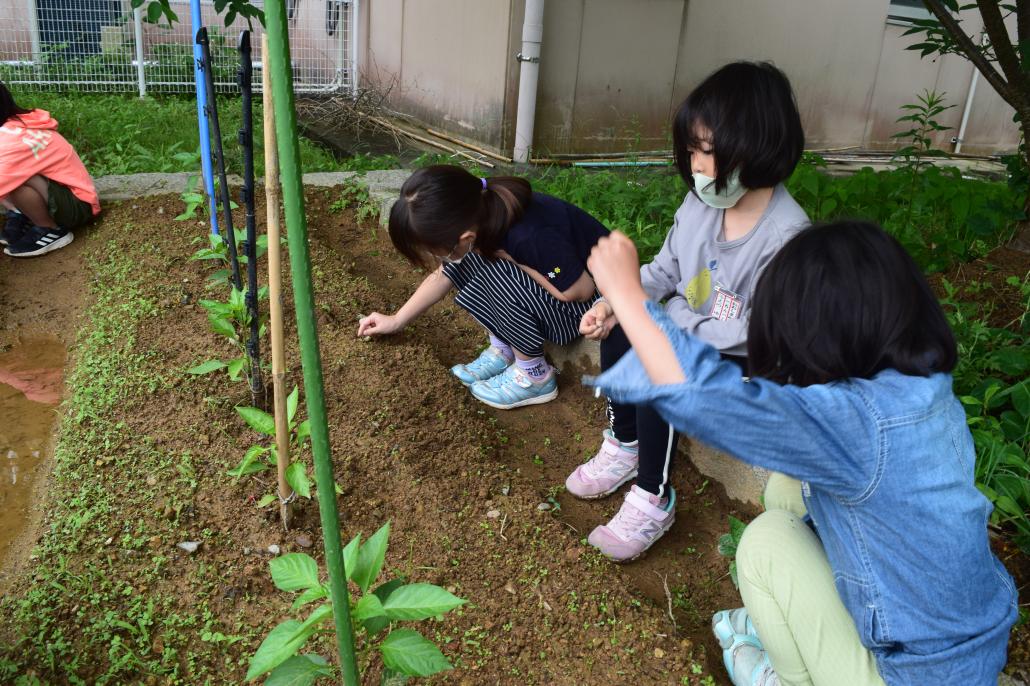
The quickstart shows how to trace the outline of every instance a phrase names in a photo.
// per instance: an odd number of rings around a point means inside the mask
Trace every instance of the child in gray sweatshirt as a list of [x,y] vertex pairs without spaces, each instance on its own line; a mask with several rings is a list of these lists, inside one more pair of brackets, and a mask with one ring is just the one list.
[[[680,328],[717,348],[724,357],[737,363],[746,376],[746,338],[750,303],[758,276],[779,249],[810,220],[783,185],[800,160],[804,141],[800,118],[787,76],[769,63],[737,62],[721,68],[699,85],[680,107],[673,124],[675,162],[690,191],[677,211],[664,245],[652,262],[641,267],[641,282],[649,298],[664,302],[665,311]],[[677,442],[676,431],[649,406],[621,404],[609,399],[609,425],[597,454],[567,477],[566,488],[575,496],[588,499],[604,497],[636,478],[618,514],[606,525],[596,527],[587,540],[614,561],[628,561],[639,556],[673,526],[676,493],[669,483],[669,473]],[[583,317],[579,328],[585,336],[601,341],[601,370],[609,369],[631,348],[609,305],[601,299]],[[726,431],[733,431],[733,417],[727,417]]]

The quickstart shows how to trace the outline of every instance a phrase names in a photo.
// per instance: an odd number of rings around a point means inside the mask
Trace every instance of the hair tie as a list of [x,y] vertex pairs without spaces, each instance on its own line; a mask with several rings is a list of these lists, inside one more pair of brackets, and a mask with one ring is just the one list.
[[480,179],[482,183],[482,188],[483,190],[487,190],[487,180],[485,177],[481,177]]

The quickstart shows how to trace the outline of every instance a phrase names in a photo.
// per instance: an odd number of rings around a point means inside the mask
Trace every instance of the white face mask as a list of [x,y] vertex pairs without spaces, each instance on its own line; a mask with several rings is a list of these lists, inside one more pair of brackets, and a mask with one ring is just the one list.
[[710,207],[717,209],[727,209],[733,207],[748,190],[742,186],[739,180],[739,172],[735,171],[728,180],[725,189],[719,193],[715,189],[715,179],[700,173],[693,173],[694,190],[701,200]]

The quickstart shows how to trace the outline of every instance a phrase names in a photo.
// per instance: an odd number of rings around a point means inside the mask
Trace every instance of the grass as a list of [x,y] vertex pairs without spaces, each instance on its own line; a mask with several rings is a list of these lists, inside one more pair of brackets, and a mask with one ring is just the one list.
[[[37,107],[48,111],[59,121],[59,130],[75,148],[92,176],[149,172],[194,172],[199,170],[199,138],[195,100],[191,97],[170,95],[141,98],[128,94],[98,94],[25,91],[13,93],[19,105],[28,108]],[[242,153],[236,137],[243,120],[238,97],[219,96],[218,108],[227,172],[243,174]],[[347,165],[338,162],[331,151],[305,138],[300,138],[301,158],[304,171],[333,171],[346,169]],[[261,107],[259,101],[254,108],[255,153],[254,158],[256,174],[261,177],[264,172]]]

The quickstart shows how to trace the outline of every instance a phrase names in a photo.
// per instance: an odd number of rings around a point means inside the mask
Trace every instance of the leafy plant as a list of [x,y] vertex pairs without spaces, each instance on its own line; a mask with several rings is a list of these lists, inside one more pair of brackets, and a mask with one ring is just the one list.
[[858,217],[877,222],[898,239],[927,273],[939,271],[958,261],[967,261],[986,254],[1009,239],[1022,215],[1020,194],[1006,184],[963,177],[958,168],[950,167],[903,165],[900,169],[876,171],[868,167],[846,177],[831,176],[825,172],[827,162],[817,155],[807,154],[787,183],[787,188],[814,221],[831,220],[837,217]]
[[329,206],[329,212],[338,212],[348,208],[354,208],[357,221],[361,224],[368,219],[376,217],[379,211],[378,203],[371,197],[367,186],[359,181],[350,179],[340,187],[340,197]]
[[895,152],[895,158],[903,160],[906,166],[917,169],[922,168],[926,163],[922,161],[924,157],[946,155],[943,151],[932,148],[932,135],[936,132],[945,131],[951,128],[940,123],[935,118],[955,105],[944,105],[946,94],[930,90],[926,90],[917,96],[918,103],[902,105],[901,109],[910,113],[899,117],[895,122],[911,124],[911,129],[892,134],[891,138],[907,141],[909,143]]
[[197,186],[199,181],[199,176],[194,174],[189,177],[187,181],[187,187],[180,196],[185,205],[185,210],[174,218],[175,221],[183,221],[193,219],[196,215],[197,208],[206,209],[207,205],[205,195],[197,190]]
[[[224,369],[232,381],[239,380],[243,372],[248,379],[251,372],[248,366],[250,361],[244,341],[249,334],[250,315],[246,307],[245,292],[232,286],[228,302],[203,299],[198,302],[207,312],[207,318],[212,331],[225,337],[237,350],[240,354],[227,362],[220,359],[211,359],[186,370],[187,374],[201,375]],[[259,299],[267,298],[267,287],[261,287],[258,294]],[[264,335],[265,325],[263,321],[260,328],[259,337]]]
[[[385,558],[390,527],[389,522],[363,543],[359,533],[342,549],[347,580],[354,582],[361,594],[351,595],[351,616],[359,633],[360,659],[368,663],[374,645],[384,664],[384,682],[402,683],[409,677],[425,677],[453,668],[436,645],[417,631],[408,627],[394,628],[397,623],[437,617],[463,605],[466,601],[435,585],[426,583],[407,583],[400,577],[382,583],[370,590],[380,575]],[[309,638],[319,632],[331,631],[332,600],[314,609],[305,620],[290,619],[281,623],[270,632],[251,659],[246,677],[249,682],[269,672],[266,684],[311,685],[317,678],[332,675],[331,667],[321,656],[310,654],[298,654]],[[298,594],[291,608],[295,612],[305,605],[329,597],[329,588],[320,581],[317,562],[305,553],[291,553],[273,559],[270,563],[272,579],[278,589]]]
[[994,327],[987,324],[990,307],[978,302],[962,302],[957,299],[957,289],[945,279],[942,284],[946,294],[941,302],[958,342],[959,358],[953,374],[955,391],[964,405],[977,453],[975,475],[977,486],[996,506],[991,520],[995,524],[1011,524],[1016,532],[1016,542],[1025,550],[1030,550],[1030,396],[1030,277],[1030,273],[1022,280],[1011,276],[1009,285],[1019,287],[1025,302],[1023,313],[1011,328]]
[[[297,423],[297,412],[299,405],[299,390],[296,386],[287,399],[287,421],[290,438],[290,453],[292,460],[286,471],[285,478],[295,492],[305,498],[311,499],[311,483],[308,477],[306,464],[299,458],[306,442],[310,435],[310,425],[309,420]],[[239,465],[228,472],[232,476],[239,478],[248,474],[258,473],[277,465],[277,445],[273,443],[268,445],[252,445],[245,453]],[[259,433],[274,439],[276,434],[274,416],[260,409],[252,407],[237,407],[236,411],[250,427]],[[257,504],[262,508],[275,500],[275,494],[266,494]]]
[[728,517],[730,528],[729,532],[719,537],[718,544],[718,550],[719,554],[730,559],[729,566],[729,573],[734,586],[739,588],[736,562],[735,558],[740,541],[746,527],[744,522],[730,515]]

